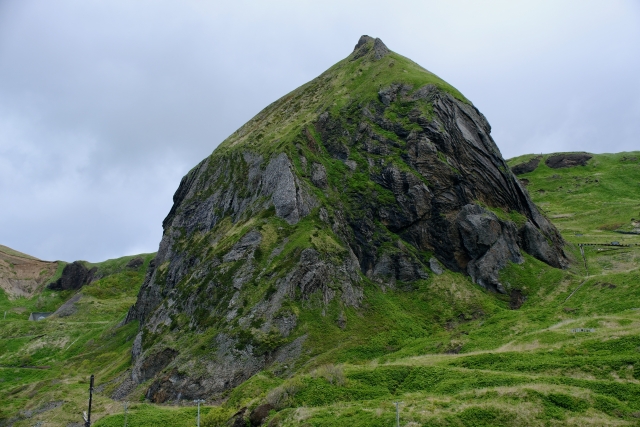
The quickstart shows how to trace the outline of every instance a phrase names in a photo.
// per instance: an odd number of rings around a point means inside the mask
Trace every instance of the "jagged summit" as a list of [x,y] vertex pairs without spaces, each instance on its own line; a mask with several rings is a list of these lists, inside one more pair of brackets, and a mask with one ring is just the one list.
[[[128,313],[127,321],[140,321],[140,330],[132,350],[135,363],[130,378],[115,393],[122,397],[137,384],[153,379],[146,396],[158,402],[179,398],[192,399],[224,392],[265,368],[279,363],[291,372],[319,348],[316,343],[332,339],[314,335],[309,309],[331,314],[340,328],[349,330],[347,312],[361,314],[369,299],[388,291],[415,292],[445,270],[465,274],[478,285],[493,292],[510,293],[510,287],[500,281],[500,271],[510,263],[524,263],[525,253],[559,269],[567,264],[560,234],[540,212],[502,158],[485,117],[454,87],[410,60],[389,50],[380,40],[363,35],[352,53],[310,82],[275,101],[230,136],[182,179],[171,210],[163,224],[164,232],[155,262],[151,264],[136,303]],[[203,345],[193,342],[198,333],[208,337]]]
[[381,39],[377,38],[373,38],[364,34],[359,40],[354,49],[352,56],[352,60],[355,60],[365,55],[371,51],[373,51],[373,60],[379,60],[391,52],[382,41]]

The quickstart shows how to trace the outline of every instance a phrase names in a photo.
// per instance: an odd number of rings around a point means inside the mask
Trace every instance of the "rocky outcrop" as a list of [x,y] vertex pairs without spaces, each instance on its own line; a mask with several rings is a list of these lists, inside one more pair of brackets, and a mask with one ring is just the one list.
[[50,283],[47,287],[52,290],[76,290],[89,283],[92,281],[97,270],[96,266],[88,270],[83,263],[79,261],[74,261],[74,262],[66,265],[63,270],[61,277],[54,282]]
[[559,154],[550,156],[545,160],[545,164],[549,167],[554,169],[570,167],[581,166],[586,166],[588,160],[593,157],[589,154],[585,153],[568,153],[564,154]]
[[68,300],[52,314],[55,317],[67,317],[72,315],[76,313],[78,309],[77,304],[82,297],[82,293],[78,293],[72,297]]
[[311,180],[313,184],[320,188],[324,189],[328,187],[328,183],[327,178],[326,171],[325,167],[321,164],[317,163],[313,163],[311,176]]
[[363,34],[356,45],[352,54],[352,60],[356,60],[365,56],[372,51],[374,60],[379,60],[390,53],[389,49],[386,46],[379,38],[373,38]]
[[521,229],[523,248],[526,252],[538,259],[556,268],[564,268],[568,266],[565,260],[557,256],[556,250],[545,237],[540,230],[531,223],[528,220]]
[[267,403],[266,404],[260,405],[251,411],[249,418],[250,423],[252,427],[261,426],[266,418],[269,416],[269,412],[275,408],[271,404]]
[[[506,266],[509,261],[520,264],[524,261],[519,251],[517,229],[513,223],[499,220],[496,215],[477,205],[470,204],[463,207],[457,216],[456,222],[464,249],[459,252],[469,260],[466,269],[468,274],[473,278],[474,282],[485,288],[502,293],[507,293],[498,278],[499,271]],[[464,257],[459,261],[464,262]]]
[[541,157],[534,157],[527,161],[519,164],[511,168],[513,173],[516,175],[521,175],[526,173],[533,172],[538,166],[540,162]]

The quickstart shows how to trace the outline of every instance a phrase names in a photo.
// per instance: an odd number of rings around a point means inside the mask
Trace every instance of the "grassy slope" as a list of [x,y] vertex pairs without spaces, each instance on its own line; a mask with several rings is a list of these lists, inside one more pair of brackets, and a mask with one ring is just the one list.
[[[393,422],[393,401],[402,400],[402,423],[413,422],[419,425],[584,425],[633,424],[639,408],[640,337],[637,332],[640,325],[637,256],[633,250],[602,253],[587,249],[590,277],[568,301],[564,299],[584,281],[584,269],[578,262],[568,271],[555,270],[529,257],[523,266],[512,265],[503,273],[503,280],[529,296],[521,310],[509,310],[506,299],[485,292],[463,276],[449,272],[420,283],[416,289],[381,292],[367,287],[367,306],[362,310],[345,310],[347,325],[344,330],[335,325],[342,309],[332,304],[323,311],[320,306],[290,307],[303,315],[314,350],[299,374],[292,377],[283,376],[278,366],[257,375],[231,393],[223,406],[229,413],[243,406],[254,406],[268,399],[279,406],[272,416],[283,425],[388,425]],[[30,300],[0,300],[0,309],[10,311],[0,333],[0,385],[1,417],[9,418],[24,410],[36,410],[51,402],[65,401],[64,405],[17,422],[15,426],[32,425],[39,419],[58,426],[77,419],[86,404],[87,377],[95,372],[100,386],[129,366],[129,350],[137,325],[115,328],[136,295],[146,264],[137,271],[119,271],[130,257],[98,264],[103,270],[114,273],[82,290],[84,297],[75,316],[34,323],[26,321],[30,310],[51,311],[72,295],[47,291]],[[621,235],[597,228],[611,220],[607,209],[594,210],[584,219],[574,198],[534,191],[560,172],[574,180],[573,175],[590,172],[589,166],[572,170],[538,170],[528,176],[534,199],[545,204],[547,212],[574,212],[575,216],[555,220],[568,241],[580,241],[574,230],[610,240]],[[193,425],[195,410],[191,407],[172,407],[133,403],[128,414],[131,425]],[[621,169],[614,164],[598,170],[600,181],[622,183],[600,194],[589,186],[582,197],[591,200],[590,206],[621,199],[610,192],[628,193],[624,183],[635,180],[635,168]],[[95,396],[94,417],[103,426],[122,425],[122,405],[107,398],[113,386],[108,384]],[[280,233],[287,233],[285,223],[263,225]],[[576,327],[596,328],[594,333],[570,333]],[[48,366],[48,369],[28,369],[19,366]],[[622,171],[631,171],[620,179],[614,176]],[[598,155],[593,161],[605,164]],[[212,410],[206,406],[203,417]],[[579,257],[574,246],[568,248]]]
[[[31,311],[55,311],[62,303],[73,295],[73,291],[57,292],[45,290],[38,296],[30,299],[9,300],[4,293],[0,294],[0,310],[9,312],[0,329],[0,422],[18,418],[14,426],[31,426],[38,420],[46,420],[47,425],[66,425],[70,422],[81,422],[81,412],[85,409],[89,376],[93,373],[98,378],[97,385],[103,384],[105,378],[113,378],[129,366],[131,342],[137,331],[137,324],[131,324],[118,329],[117,325],[134,302],[149,261],[154,255],[143,255],[145,262],[140,268],[133,270],[123,268],[132,257],[125,257],[96,264],[100,270],[111,274],[81,289],[82,299],[77,303],[78,311],[71,316],[62,318],[51,318],[38,322],[29,322],[28,318]],[[120,406],[106,397],[105,393],[96,395],[94,410],[97,417]],[[37,413],[52,402],[63,402],[60,406],[52,405],[53,409]],[[35,416],[28,411],[36,411]]]
[[[615,233],[614,230],[630,224],[631,218],[640,218],[640,161],[640,152],[605,154],[597,154],[583,167],[551,169],[543,162],[549,155],[544,155],[536,171],[518,176],[522,179],[528,179],[530,183],[527,188],[533,200],[554,222],[566,240],[575,243],[637,242],[637,236]],[[509,160],[508,165],[513,166],[529,159],[535,155],[526,155]]]
[[[336,305],[300,310],[315,351],[299,374],[287,378],[278,366],[257,375],[230,393],[223,407],[231,413],[242,406],[252,407],[269,400],[278,406],[270,417],[281,425],[336,426],[347,425],[364,426],[391,425],[394,420],[394,401],[402,401],[402,425],[448,426],[511,425],[636,425],[640,409],[640,309],[638,251],[603,252],[588,248],[589,278],[578,261],[567,271],[555,270],[529,257],[524,265],[512,265],[501,274],[504,282],[526,294],[528,299],[520,310],[509,310],[506,299],[485,292],[460,275],[448,272],[420,283],[417,289],[379,292],[371,288],[367,289],[367,307],[363,311],[345,310],[347,325],[344,331],[335,325],[341,309]],[[568,212],[575,215],[553,219],[570,243],[567,249],[578,259],[580,253],[572,242],[581,242],[585,235],[605,241],[622,240],[621,235],[599,228],[613,220],[607,203],[617,203],[616,208],[624,212],[635,206],[627,183],[639,181],[636,166],[619,167],[620,155],[597,155],[587,167],[556,171],[543,167],[528,176],[534,199],[552,216]],[[132,409],[129,419],[137,425],[153,425],[160,418],[168,420],[177,415],[174,409],[140,404]],[[586,185],[579,197],[572,193],[534,192],[551,181],[565,188],[596,173],[602,186]],[[103,418],[97,425],[120,425],[121,414]],[[596,328],[593,333],[572,333],[572,328]],[[193,412],[184,413],[180,422],[193,422]],[[640,241],[639,237],[623,236],[629,242]],[[613,221],[630,220],[623,215]]]
[[255,152],[273,153],[275,148],[288,149],[288,143],[300,135],[300,130],[316,119],[319,113],[329,110],[333,113],[345,114],[346,110],[355,100],[360,105],[365,105],[370,101],[377,100],[379,89],[400,82],[411,85],[415,90],[430,83],[464,102],[470,103],[458,90],[440,78],[409,59],[394,52],[390,53],[378,61],[366,60],[353,61],[348,57],[333,66],[316,78],[279,99],[268,106],[230,136],[215,150],[214,154],[223,155],[235,149],[249,148]]

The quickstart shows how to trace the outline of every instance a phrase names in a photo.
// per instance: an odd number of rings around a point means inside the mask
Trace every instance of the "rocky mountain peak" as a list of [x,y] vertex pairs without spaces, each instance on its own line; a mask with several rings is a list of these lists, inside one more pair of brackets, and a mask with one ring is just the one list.
[[375,39],[367,35],[362,35],[355,46],[353,51],[355,52],[356,51],[361,47],[365,45],[369,42],[373,42]]
[[[353,53],[318,77],[271,104],[234,133],[184,177],[174,195],[174,205],[163,223],[164,232],[155,261],[150,266],[136,302],[127,315],[127,322],[138,320],[141,328],[133,346],[134,366],[131,379],[116,391],[118,396],[126,395],[129,386],[154,378],[146,396],[155,401],[198,398],[232,389],[257,372],[278,363],[291,369],[310,351],[307,310],[335,311],[340,329],[348,328],[344,310],[363,310],[367,293],[411,292],[447,270],[467,275],[475,284],[492,292],[509,293],[509,287],[500,281],[500,271],[510,263],[524,263],[528,255],[560,269],[567,265],[562,238],[550,222],[540,213],[501,156],[486,118],[455,88],[413,62],[389,50],[381,40],[362,35]],[[203,346],[209,351],[189,350],[189,336],[211,336]],[[180,366],[195,366],[194,353],[198,353],[197,370],[179,370]]]
[[369,52],[373,52],[373,59],[377,61],[388,54],[390,51],[382,41],[381,39],[377,38],[373,38],[367,35],[362,35],[354,48],[353,54],[353,60],[360,58],[364,56]]

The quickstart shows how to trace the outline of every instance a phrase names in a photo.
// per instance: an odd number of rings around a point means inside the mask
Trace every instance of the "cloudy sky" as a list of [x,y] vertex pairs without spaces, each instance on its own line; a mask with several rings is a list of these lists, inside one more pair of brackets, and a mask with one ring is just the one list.
[[458,1],[296,1],[79,0],[0,0],[0,243],[47,260],[98,260],[157,250],[162,231],[161,226],[181,177],[237,128],[271,102],[309,80],[349,54],[362,33],[381,38],[390,49],[407,56],[457,87],[483,112],[492,125],[494,137],[505,158],[527,153],[583,150],[597,153],[640,150],[640,7],[639,1]]

